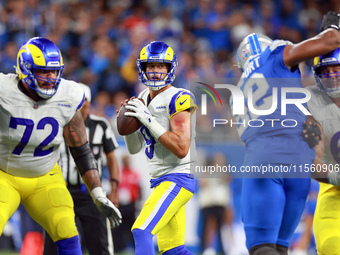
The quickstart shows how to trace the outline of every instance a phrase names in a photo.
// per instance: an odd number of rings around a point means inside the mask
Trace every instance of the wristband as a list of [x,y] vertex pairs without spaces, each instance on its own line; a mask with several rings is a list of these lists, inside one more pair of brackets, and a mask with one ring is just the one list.
[[157,139],[161,136],[166,132],[165,128],[153,118],[151,122],[147,127],[149,130],[152,136]]
[[119,181],[118,180],[114,178],[110,178],[110,182],[115,182],[117,186],[119,185]]
[[340,31],[339,26],[338,26],[334,24],[328,26],[324,29],[333,28],[337,30]]

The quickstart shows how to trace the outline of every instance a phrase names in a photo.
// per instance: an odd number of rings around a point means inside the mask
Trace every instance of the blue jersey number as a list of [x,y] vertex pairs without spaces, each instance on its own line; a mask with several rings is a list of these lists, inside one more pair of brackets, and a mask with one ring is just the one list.
[[[254,73],[246,82],[245,84],[241,86],[244,94],[245,103],[245,107],[247,111],[245,115],[235,115],[234,117],[237,122],[242,122],[247,123],[251,120],[256,120],[259,116],[249,111],[248,104],[251,104],[252,107],[256,106],[260,110],[265,110],[272,109],[273,105],[272,106],[272,101],[273,95],[271,94],[265,97],[265,96],[270,88],[270,86],[262,73]],[[241,136],[246,129],[247,125],[238,124],[237,128],[239,129],[239,133]],[[251,92],[251,98],[249,98],[249,92]],[[243,83],[243,80],[239,81]]]
[[[58,134],[59,125],[57,121],[53,118],[49,117],[45,117],[39,121],[37,125],[37,129],[40,130],[44,129],[47,124],[52,127],[52,131],[36,148],[33,155],[36,156],[44,156],[50,154],[53,150],[54,147],[51,147],[46,150],[42,149],[47,146]],[[18,145],[13,149],[12,153],[16,155],[20,155],[24,149],[26,145],[27,145],[33,130],[34,124],[33,120],[21,118],[17,118],[11,117],[9,127],[15,129],[17,129],[18,124],[26,127],[24,131],[23,136]]]
[[330,142],[330,146],[331,152],[335,161],[338,163],[340,163],[340,149],[339,144],[340,136],[340,132],[337,132],[332,138]]
[[26,126],[26,127],[21,140],[17,146],[16,146],[12,152],[13,154],[20,155],[23,150],[27,144],[31,135],[33,130],[34,122],[31,120],[30,119],[18,118],[11,117],[9,127],[15,129],[17,129],[17,126],[20,125]]
[[141,133],[143,136],[146,143],[145,153],[149,159],[152,159],[154,155],[154,147],[155,141],[154,137],[150,134],[149,130],[144,126],[142,126],[141,129]]

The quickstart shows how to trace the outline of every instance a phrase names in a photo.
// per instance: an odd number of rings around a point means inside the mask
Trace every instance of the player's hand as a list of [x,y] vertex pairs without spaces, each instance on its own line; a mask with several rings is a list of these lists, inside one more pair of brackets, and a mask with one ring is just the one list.
[[96,187],[91,191],[91,195],[93,199],[95,204],[100,212],[106,216],[109,219],[111,227],[112,228],[118,227],[121,223],[122,221],[122,217],[120,212],[115,206],[106,196],[101,187]]
[[304,129],[303,131],[303,135],[307,142],[311,148],[317,145],[321,139],[321,131],[318,125],[314,122],[304,122],[303,125]]
[[128,101],[134,99],[135,97],[134,96],[129,99],[126,99],[122,102],[120,104],[120,108],[116,110],[117,115],[118,114],[120,109],[123,105],[128,103]]
[[125,116],[131,116],[137,118],[144,126],[148,127],[151,123],[153,118],[151,114],[146,106],[143,102],[138,99],[134,99],[127,102],[126,109],[133,111],[134,112],[125,112]]
[[151,114],[146,106],[143,102],[138,99],[133,99],[132,101],[131,99],[125,107],[133,112],[125,112],[125,116],[131,116],[137,118],[150,132],[153,137],[157,139],[161,136],[166,132],[165,128],[159,123],[157,121]]
[[320,28],[320,32],[321,32],[329,28],[334,28],[340,31],[340,16],[337,12],[331,11],[330,10],[327,14],[323,15],[322,23]]

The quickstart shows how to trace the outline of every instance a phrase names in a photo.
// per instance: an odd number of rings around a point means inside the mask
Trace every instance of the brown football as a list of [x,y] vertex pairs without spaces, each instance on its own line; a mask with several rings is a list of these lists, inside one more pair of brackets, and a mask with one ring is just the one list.
[[[139,129],[142,125],[142,124],[137,118],[130,116],[125,116],[124,113],[127,112],[133,112],[130,110],[126,109],[126,103],[124,103],[122,107],[119,110],[117,117],[117,125],[118,133],[121,135],[127,135],[131,134]],[[141,98],[137,98],[141,101],[145,104],[144,100]]]

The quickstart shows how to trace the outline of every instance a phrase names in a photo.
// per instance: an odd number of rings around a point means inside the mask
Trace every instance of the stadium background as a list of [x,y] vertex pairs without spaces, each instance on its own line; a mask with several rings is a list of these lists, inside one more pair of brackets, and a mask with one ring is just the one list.
[[[91,111],[95,114],[107,117],[115,129],[115,111],[123,99],[137,95],[145,87],[137,81],[138,74],[135,62],[141,48],[147,43],[154,40],[164,41],[174,49],[179,63],[176,72],[177,77],[173,85],[190,89],[190,82],[194,79],[208,80],[212,78],[231,79],[236,82],[240,75],[235,63],[235,51],[241,39],[251,32],[263,33],[274,39],[286,39],[294,43],[318,34],[322,15],[331,9],[340,13],[340,2],[335,0],[280,0],[276,1],[266,0],[249,1],[243,0],[98,0],[0,0],[0,71],[4,73],[13,72],[18,49],[23,42],[34,35],[50,38],[60,49],[65,60],[64,78],[84,83],[90,86],[93,98]],[[212,130],[204,126],[199,126],[197,141],[201,162],[208,160],[218,152],[222,152],[230,164],[238,165],[242,163],[244,149],[234,129],[225,127],[214,134],[215,139],[207,141],[206,136]],[[187,207],[187,225],[186,242],[195,254],[199,254],[201,218],[198,191]],[[232,178],[229,183],[231,192],[229,207],[234,211],[233,230],[239,241],[237,253],[230,255],[245,254],[241,231],[236,231],[240,225],[239,207],[240,181]],[[132,157],[132,166],[142,175],[143,199],[148,195],[149,189],[146,161],[142,154]],[[315,82],[309,67],[311,63],[307,63],[303,68],[307,86]],[[121,148],[116,153],[119,160],[126,152],[122,137],[116,134]],[[216,112],[215,116],[222,113]],[[231,240],[225,240],[226,244]]]

